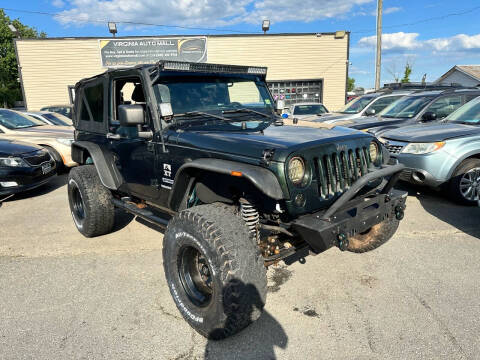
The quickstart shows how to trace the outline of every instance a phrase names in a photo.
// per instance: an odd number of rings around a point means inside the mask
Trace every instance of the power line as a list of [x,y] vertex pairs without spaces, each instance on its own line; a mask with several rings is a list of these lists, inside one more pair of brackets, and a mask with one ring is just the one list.
[[[158,24],[137,22],[129,21],[117,21],[109,19],[91,19],[83,21],[76,20],[76,22],[85,23],[98,23],[105,24],[110,21],[119,24],[131,25],[146,26],[160,27],[171,28],[177,28],[189,30],[194,30],[211,31],[222,32],[243,33],[260,34],[260,31],[256,32],[240,30],[232,29],[222,29],[214,28],[198,27],[194,27],[175,25]],[[72,16],[67,14],[36,11],[24,10],[8,8],[0,8],[5,11],[15,12],[56,17],[72,18]]]
[[[460,12],[449,13],[444,15],[418,20],[414,22],[401,24],[391,25],[387,26],[383,26],[384,30],[386,28],[397,28],[401,27],[417,25],[419,24],[437,20],[442,20],[450,17],[457,16],[461,16],[475,11],[480,9],[480,5]],[[363,30],[350,31],[353,33],[367,33],[374,32],[377,30],[375,29],[361,29]]]

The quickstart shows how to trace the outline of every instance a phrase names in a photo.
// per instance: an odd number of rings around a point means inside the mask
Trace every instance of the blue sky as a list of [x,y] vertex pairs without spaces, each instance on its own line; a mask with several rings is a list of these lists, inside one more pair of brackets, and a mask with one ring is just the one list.
[[[271,32],[324,32],[340,30],[351,31],[350,75],[356,79],[356,85],[372,87],[374,82],[375,22],[376,0],[263,0],[259,1],[245,0],[20,0],[0,0],[0,7],[54,13],[59,16],[38,15],[6,10],[8,15],[47,33],[48,37],[93,36],[109,36],[105,20],[217,29],[221,31],[187,29],[157,26],[119,25],[119,35],[209,34],[229,33],[231,29],[243,32],[258,32],[262,18],[271,18]],[[428,81],[433,81],[456,64],[480,64],[480,29],[477,22],[480,17],[480,2],[476,0],[384,0],[384,19],[382,83],[392,81],[395,75],[400,75],[407,61],[413,65],[412,81],[419,81],[426,72]]]

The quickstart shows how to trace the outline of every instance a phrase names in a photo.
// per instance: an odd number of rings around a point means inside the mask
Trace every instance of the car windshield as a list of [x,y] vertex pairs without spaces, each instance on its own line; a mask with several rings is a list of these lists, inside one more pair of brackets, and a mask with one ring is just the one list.
[[14,111],[3,109],[0,112],[0,125],[4,126],[8,129],[12,130],[32,127],[45,125],[44,123],[38,120],[26,115],[20,114]]
[[322,114],[327,112],[326,108],[321,104],[305,104],[303,105],[295,105],[294,108],[293,115],[305,115]]
[[274,103],[264,82],[237,77],[188,77],[175,77],[162,79],[154,85],[154,92],[159,103],[171,103],[174,116],[174,124],[185,124],[190,127],[195,126],[208,127],[214,130],[238,130],[253,129],[258,130],[267,126],[274,118]]
[[55,125],[68,126],[72,125],[72,121],[64,115],[55,113],[45,113],[41,115],[46,118]]
[[369,95],[367,96],[361,96],[353,100],[346,104],[344,108],[339,111],[340,113],[347,114],[351,114],[358,113],[364,109],[368,104],[376,98],[376,96]]
[[407,96],[400,99],[394,102],[384,109],[380,114],[383,118],[411,118],[417,115],[434,97],[430,95],[428,96]]
[[480,125],[480,97],[477,98],[467,103],[448,116],[445,121],[453,123],[458,123],[476,125]]

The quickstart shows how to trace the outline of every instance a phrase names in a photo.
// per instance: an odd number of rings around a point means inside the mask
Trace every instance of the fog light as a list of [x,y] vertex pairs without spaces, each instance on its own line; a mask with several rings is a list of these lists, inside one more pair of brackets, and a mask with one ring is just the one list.
[[295,198],[295,204],[299,207],[304,207],[306,202],[305,196],[302,194],[297,194]]
[[0,185],[3,187],[13,187],[18,186],[18,183],[13,181],[8,181],[10,182],[0,182]]

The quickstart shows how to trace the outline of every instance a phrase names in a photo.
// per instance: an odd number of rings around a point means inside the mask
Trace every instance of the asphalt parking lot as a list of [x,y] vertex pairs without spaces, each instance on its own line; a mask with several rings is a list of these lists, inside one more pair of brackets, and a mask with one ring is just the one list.
[[64,175],[44,187],[9,200],[0,209],[0,359],[7,359],[266,359],[420,359],[480,359],[480,209],[456,206],[435,192],[409,187],[406,216],[394,238],[383,247],[363,255],[342,252],[332,249],[316,257],[309,257],[304,265],[297,263],[288,268],[278,267],[269,269],[269,293],[265,312],[257,322],[236,336],[220,342],[209,342],[192,330],[180,316],[169,294],[162,268],[162,233],[137,221],[128,215],[120,213],[115,232],[107,236],[90,239],[83,238],[75,228],[69,213]]

